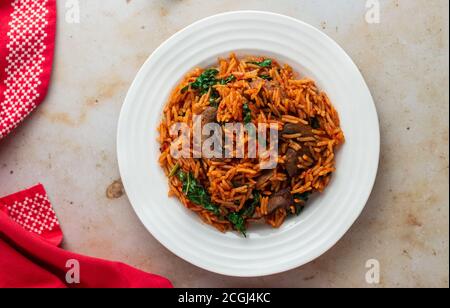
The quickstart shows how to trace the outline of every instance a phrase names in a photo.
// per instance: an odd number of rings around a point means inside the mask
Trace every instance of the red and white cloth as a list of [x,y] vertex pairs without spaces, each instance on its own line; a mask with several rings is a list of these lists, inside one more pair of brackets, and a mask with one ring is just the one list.
[[[143,272],[121,263],[107,261],[74,254],[57,247],[62,243],[63,235],[58,220],[43,186],[39,185],[0,199],[0,288],[9,287],[172,287],[171,283],[165,278]],[[49,85],[52,67],[56,27],[56,0],[0,0],[0,142],[7,136],[44,100]],[[68,261],[77,261],[80,281],[68,280],[66,276],[69,270]]]
[[63,235],[59,225],[59,222],[54,211],[44,188],[41,184],[28,189],[0,199],[0,211],[4,212],[12,220],[21,226],[25,231],[33,233],[50,243],[56,246],[60,245],[63,239]]
[[56,0],[1,0],[0,5],[0,135],[0,140],[5,137],[16,127],[42,102],[46,95],[50,79],[53,57],[56,27]]
[[0,199],[0,288],[28,287],[33,288],[93,288],[97,287],[106,288],[167,288],[172,287],[171,283],[165,278],[138,270],[122,263],[108,261],[75,254],[57,247],[62,239],[62,233],[57,219],[42,184],[25,191]]

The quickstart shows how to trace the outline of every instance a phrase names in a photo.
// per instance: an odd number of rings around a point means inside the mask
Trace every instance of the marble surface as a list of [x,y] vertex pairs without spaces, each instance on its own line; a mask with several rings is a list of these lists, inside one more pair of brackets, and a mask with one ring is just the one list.
[[[448,0],[381,0],[380,24],[368,24],[365,20],[366,9],[364,0],[245,1],[145,0],[79,0],[81,19],[79,25],[65,22],[65,0],[58,0],[59,8],[57,46],[52,86],[46,101],[31,117],[0,145],[0,195],[11,193],[39,182],[45,185],[65,233],[64,248],[83,254],[122,261],[144,270],[169,277],[177,287],[369,287],[365,280],[367,259],[378,259],[381,266],[381,287],[449,287],[449,118]],[[373,94],[380,117],[382,150],[379,173],[372,195],[362,215],[341,241],[332,249],[314,262],[286,273],[267,277],[246,279],[219,276],[197,268],[176,257],[157,242],[140,223],[118,183],[110,187],[119,177],[115,151],[116,126],[121,106],[128,88],[139,68],[154,49],[171,35],[194,21],[216,13],[240,9],[266,10],[289,15],[314,25],[336,40],[349,54],[360,68]]]

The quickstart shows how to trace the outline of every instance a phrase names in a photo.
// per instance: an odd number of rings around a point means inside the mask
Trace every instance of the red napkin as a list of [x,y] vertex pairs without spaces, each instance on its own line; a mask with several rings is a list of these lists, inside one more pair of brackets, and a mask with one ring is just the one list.
[[56,26],[56,0],[1,0],[0,5],[0,140],[9,134],[32,111],[42,102],[45,97],[50,79],[53,57]]
[[[172,287],[171,283],[165,278],[143,272],[121,263],[107,261],[74,254],[58,247],[62,241],[63,235],[57,218],[43,186],[39,185],[27,190],[0,199],[0,287],[112,287],[116,288],[129,287]],[[56,0],[0,0],[0,141],[5,137],[33,111],[45,98],[51,74],[56,26]]]
[[74,254],[57,247],[62,239],[62,233],[57,219],[42,184],[25,191],[0,199],[0,288],[9,287],[29,287],[38,288],[42,287],[61,288],[65,287],[84,288],[98,287],[105,288],[152,288],[156,287],[167,288],[172,287],[171,283],[166,279],[159,276],[146,273],[121,263],[107,261]]

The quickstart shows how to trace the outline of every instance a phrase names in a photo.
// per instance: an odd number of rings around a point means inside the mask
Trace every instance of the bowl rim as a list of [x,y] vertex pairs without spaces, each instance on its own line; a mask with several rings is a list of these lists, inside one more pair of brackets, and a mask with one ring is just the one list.
[[381,146],[379,118],[374,100],[369,88],[362,74],[352,59],[338,43],[319,29],[301,20],[285,15],[268,11],[250,10],[240,10],[236,11],[230,11],[209,16],[198,20],[190,24],[169,37],[154,50],[138,71],[128,91],[121,109],[118,121],[118,126],[116,139],[117,145],[117,153],[119,169],[124,185],[125,191],[131,191],[126,188],[130,186],[125,176],[124,163],[121,163],[123,155],[122,151],[124,147],[120,147],[121,141],[121,136],[124,125],[125,117],[125,109],[132,101],[130,94],[136,86],[139,78],[154,55],[158,53],[170,42],[178,37],[184,32],[200,24],[219,17],[223,17],[240,14],[244,14],[251,15],[255,14],[271,16],[289,20],[314,31],[329,43],[333,44],[337,48],[345,55],[349,64],[353,65],[356,70],[359,74],[369,98],[370,98],[370,106],[376,119],[374,129],[376,133],[373,142],[377,153],[372,153],[376,157],[376,162],[372,173],[367,176],[371,178],[367,187],[368,192],[359,208],[353,212],[351,219],[352,223],[348,225],[339,237],[326,245],[327,248],[322,251],[318,250],[306,260],[296,262],[295,266],[290,265],[274,267],[268,270],[262,269],[259,274],[233,273],[212,268],[194,260],[185,258],[180,251],[168,244],[148,228],[140,213],[140,209],[132,202],[132,196],[127,195],[132,206],[139,219],[150,234],[154,237],[166,248],[174,254],[184,260],[198,267],[214,273],[232,277],[261,277],[281,273],[305,265],[316,259],[328,251],[339,242],[354,224],[363,211],[369,199],[376,180],[379,167],[380,153]]

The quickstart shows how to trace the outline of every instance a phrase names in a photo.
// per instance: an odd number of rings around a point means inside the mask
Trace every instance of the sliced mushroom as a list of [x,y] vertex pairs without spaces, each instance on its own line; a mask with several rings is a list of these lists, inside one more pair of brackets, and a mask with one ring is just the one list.
[[281,100],[284,100],[287,96],[287,94],[284,88],[285,87],[281,87],[279,82],[275,80],[265,80],[263,87],[269,93],[279,88]]
[[264,170],[261,175],[258,177],[256,181],[257,181],[256,186],[257,188],[261,188],[264,184],[268,182],[273,175],[273,170]]
[[264,83],[263,81],[256,79],[249,83],[251,89],[256,89],[260,87],[262,83]]
[[305,155],[309,157],[314,160],[315,160],[314,157],[311,152],[310,148],[305,145],[303,145],[301,149],[298,151],[298,155],[301,157],[303,157]]
[[[217,115],[218,109],[214,107],[208,107],[202,112],[201,117],[201,124],[202,132],[205,125],[212,123],[216,123],[217,121]],[[223,158],[224,155],[223,150],[223,131],[221,135],[222,139],[216,140],[216,144],[220,144],[221,152],[216,152],[219,154],[215,154],[213,158],[219,158],[219,159]],[[211,138],[212,134],[208,135],[203,135],[202,133],[201,143],[203,148],[204,141],[205,142],[208,138]],[[220,136],[218,136],[213,135],[218,138]],[[220,156],[216,157],[216,155]]]
[[283,130],[281,131],[281,135],[286,135],[299,134],[299,133],[304,137],[310,137],[314,136],[314,135],[312,131],[312,127],[308,125],[301,124],[287,123],[286,125],[285,123]]
[[275,89],[275,88],[279,88],[280,86],[279,82],[275,80],[271,81],[267,81],[267,79],[264,83],[263,88],[267,91],[269,92]]
[[273,212],[277,209],[279,208],[283,208],[287,209],[288,208],[292,205],[294,201],[289,189],[287,188],[282,190],[281,190],[270,197],[268,203],[268,213],[272,213]]
[[217,114],[218,109],[214,107],[209,107],[205,109],[201,115],[202,117],[202,123],[201,121],[202,127],[207,124],[211,123],[216,122]]
[[291,148],[290,147],[287,151],[286,156],[286,160],[285,167],[290,177],[293,177],[297,175],[299,170],[298,165],[297,167],[298,163],[299,152],[298,152]]

